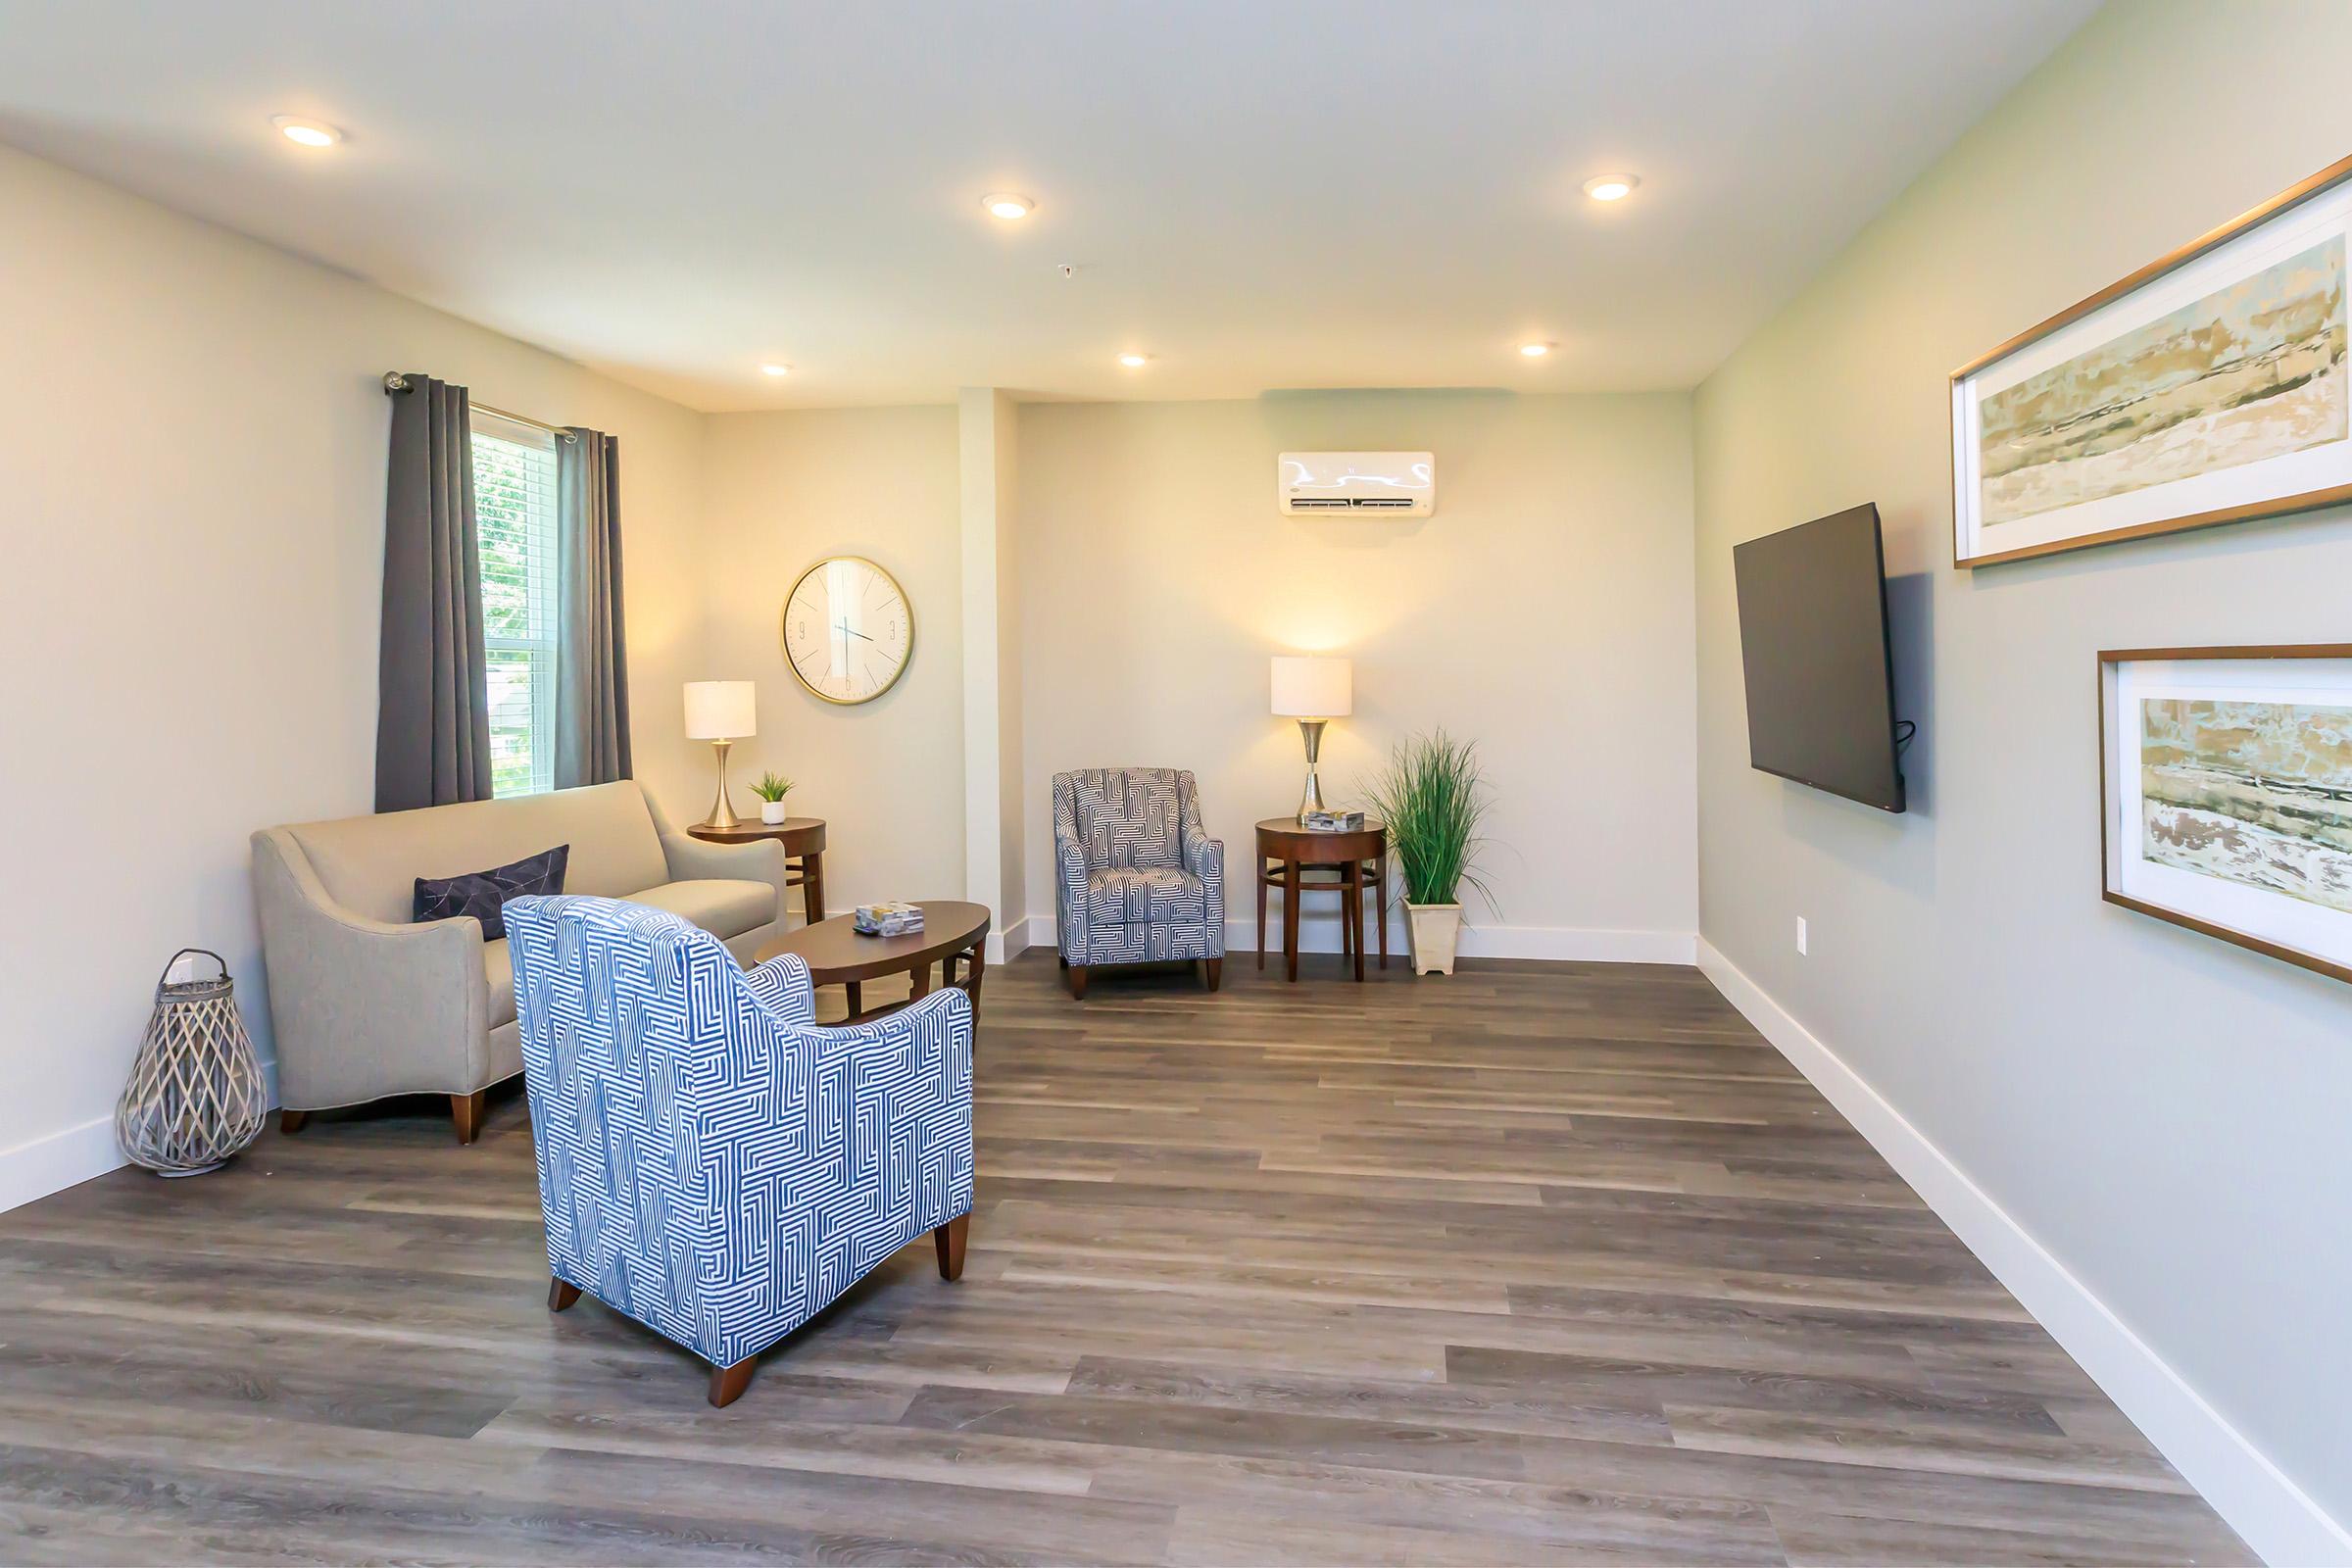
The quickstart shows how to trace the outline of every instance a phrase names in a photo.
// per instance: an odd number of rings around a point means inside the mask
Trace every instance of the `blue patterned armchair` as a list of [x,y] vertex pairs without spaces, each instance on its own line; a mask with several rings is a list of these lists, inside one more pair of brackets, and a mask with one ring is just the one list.
[[1127,768],[1055,773],[1053,784],[1058,953],[1074,997],[1083,998],[1092,965],[1177,960],[1199,960],[1209,990],[1218,989],[1225,947],[1223,844],[1206,836],[1194,774],[1181,769]]
[[903,1246],[931,1232],[944,1278],[958,1277],[973,1196],[972,1016],[968,997],[949,987],[876,1022],[816,1028],[808,966],[789,955],[745,972],[718,939],[671,913],[595,897],[524,897],[505,906],[551,1273],[550,1309],[565,1309],[584,1292],[711,1362],[710,1403],[727,1405],[748,1386],[758,1355],[803,1324]]

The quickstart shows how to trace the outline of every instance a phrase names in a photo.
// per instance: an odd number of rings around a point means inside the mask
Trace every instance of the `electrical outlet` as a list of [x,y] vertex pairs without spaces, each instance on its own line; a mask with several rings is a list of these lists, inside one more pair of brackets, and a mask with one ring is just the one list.
[[1796,916],[1795,942],[1796,950],[1800,956],[1806,956],[1808,949],[1808,929],[1805,917]]
[[197,959],[194,956],[184,954],[175,957],[170,965],[166,978],[168,984],[183,983],[195,980]]

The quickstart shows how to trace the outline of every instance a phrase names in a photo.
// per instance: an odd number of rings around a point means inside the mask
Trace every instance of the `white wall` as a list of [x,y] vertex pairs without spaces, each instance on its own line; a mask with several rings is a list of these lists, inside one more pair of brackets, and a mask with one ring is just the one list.
[[[2339,1325],[2352,1281],[2344,1105],[2352,1102],[2352,991],[2098,902],[2090,655],[2106,646],[2342,639],[2352,522],[2341,511],[1958,575],[1949,570],[1945,369],[2346,152],[2352,98],[2280,67],[2352,52],[2352,11],[2305,0],[2150,1],[2103,14],[1890,209],[1699,391],[1690,398],[1335,393],[1197,404],[1004,406],[996,458],[1000,884],[1051,928],[1050,774],[1131,761],[1194,767],[1232,858],[1231,910],[1248,925],[1250,823],[1296,802],[1297,731],[1265,711],[1269,654],[1331,650],[1356,659],[1357,710],[1326,742],[1326,785],[1345,801],[1396,736],[1437,723],[1482,743],[1496,794],[1475,951],[1676,957],[1694,927],[1765,1005],[1812,1035],[2239,1437],[2320,1508],[2352,1519],[2352,1365]],[[0,479],[10,569],[0,577],[0,710],[10,719],[0,1074],[0,1207],[112,1162],[110,1114],[166,956],[187,942],[222,951],[269,1051],[246,865],[253,827],[369,808],[388,368],[467,382],[480,401],[620,435],[637,768],[674,816],[702,814],[710,754],[679,736],[682,680],[750,676],[760,683],[760,737],[739,749],[738,779],[771,764],[801,780],[792,805],[832,822],[831,903],[954,891],[965,883],[965,680],[956,410],[896,409],[702,418],[543,353],[1,148]],[[1886,517],[1914,811],[1891,820],[1747,769],[1730,546],[1868,498]],[[880,559],[915,601],[915,661],[888,698],[848,710],[809,698],[779,659],[775,616],[797,571],[837,550]],[[1434,448],[1442,506],[1428,522],[1282,519],[1272,502],[1273,454],[1286,448]]]
[[[2299,67],[2352,58],[2352,8],[2243,2],[2136,4],[2104,12],[1940,162],[1707,383],[1697,396],[1700,852],[1704,938],[1869,1085],[2181,1380],[2259,1452],[2189,1475],[2280,1561],[2347,1555],[2279,1490],[2263,1501],[2262,1454],[2341,1521],[2352,1521],[2351,1230],[2352,988],[2100,902],[2094,654],[2101,648],[2343,640],[2352,600],[2352,517],[2339,511],[1956,574],[1951,563],[1947,370],[2351,151],[2352,97],[2298,84]],[[1922,723],[1909,760],[1912,812],[1893,819],[1748,769],[1731,551],[1735,542],[1871,500],[1886,522],[1901,711]],[[2180,1458],[2208,1438],[2227,1461],[2229,1435],[2167,1422],[2163,1374],[2111,1390]],[[1796,956],[1792,923],[1810,919],[1810,957]],[[2072,1347],[2097,1369],[2105,1339]]]
[[[712,416],[706,420],[704,497],[706,554],[698,586],[710,619],[707,663],[693,678],[757,680],[760,737],[735,748],[739,780],[771,766],[795,780],[792,809],[827,820],[826,902],[829,913],[877,900],[960,897],[964,886],[963,614],[960,567],[957,410],[944,406]],[[913,607],[915,640],[906,672],[885,696],[855,708],[829,704],[807,692],[787,666],[779,643],[781,606],[798,576],[814,562],[837,553],[872,558],[900,582]],[[710,791],[706,751],[701,799]]]
[[677,675],[700,661],[690,538],[700,479],[699,417],[520,344],[5,148],[0,150],[0,482],[8,567],[0,575],[0,705],[10,739],[0,788],[9,897],[0,919],[0,986],[9,1006],[0,1046],[0,1209],[114,1163],[110,1117],[168,956],[183,944],[220,951],[266,1056],[270,1047],[248,875],[248,833],[266,824],[370,810],[388,407],[378,379],[385,369],[423,370],[469,386],[481,402],[619,435],[636,758],[640,772],[669,805],[691,762],[679,736]]
[[[2343,511],[1958,574],[1949,565],[1945,369],[2333,159],[2352,144],[2352,100],[2328,91],[2232,91],[2227,116],[2184,115],[2162,83],[2267,81],[2280,53],[2333,60],[2352,48],[2352,12],[2292,0],[2217,7],[2167,0],[2104,14],[1903,196],[1697,393],[1678,394],[1556,399],[1475,392],[1300,394],[1203,404],[1021,405],[986,391],[995,673],[996,880],[1007,910],[1051,930],[1050,774],[1126,761],[1194,767],[1231,858],[1230,909],[1248,935],[1250,824],[1296,802],[1297,731],[1265,711],[1268,655],[1341,651],[1356,660],[1357,709],[1326,741],[1326,787],[1346,801],[1397,736],[1438,723],[1483,744],[1497,802],[1474,953],[1680,957],[1694,927],[1741,995],[1822,1045],[1885,1111],[2180,1386],[2244,1458],[2189,1471],[2259,1541],[2338,1543],[2352,1508],[2352,1360],[2336,1326],[2352,1284],[2343,1106],[2352,1102],[2352,991],[2098,902],[2090,655],[2103,646],[2341,639],[2352,522]],[[679,735],[681,681],[750,676],[760,683],[761,735],[738,749],[737,781],[770,764],[800,780],[793,808],[829,818],[831,903],[956,892],[968,885],[967,525],[955,408],[701,416],[382,291],[1,148],[0,477],[10,570],[0,577],[0,710],[11,721],[0,1053],[0,1208],[113,1162],[109,1117],[165,957],[185,943],[224,953],[266,1055],[270,1046],[246,867],[253,827],[369,808],[386,418],[380,371],[418,368],[468,384],[480,401],[620,435],[637,769],[674,816],[699,817],[710,794],[709,751]],[[1910,815],[1892,820],[1747,769],[1730,546],[1866,498],[1886,517],[1903,711],[1920,720]],[[807,564],[840,550],[881,560],[915,601],[917,651],[905,680],[877,704],[838,710],[799,688],[775,645],[780,599]],[[1434,448],[1442,507],[1429,521],[1283,519],[1272,503],[1273,454],[1289,448]]]
[[[1051,774],[1105,764],[1190,767],[1199,775],[1211,831],[1227,841],[1229,913],[1246,928],[1254,919],[1253,822],[1296,809],[1304,760],[1296,723],[1269,715],[1269,658],[1277,653],[1339,652],[1354,659],[1355,714],[1329,726],[1321,761],[1327,799],[1348,803],[1399,736],[1439,725],[1481,746],[1495,800],[1484,868],[1499,908],[1472,903],[1473,952],[1688,959],[1695,920],[1690,401],[1684,394],[1542,398],[1481,392],[1359,392],[1197,403],[1025,405],[1020,412],[1020,577],[1030,912],[1049,941],[1053,909]],[[1327,450],[1434,450],[1439,473],[1438,514],[1427,519],[1287,518],[1276,509],[1276,454]]]

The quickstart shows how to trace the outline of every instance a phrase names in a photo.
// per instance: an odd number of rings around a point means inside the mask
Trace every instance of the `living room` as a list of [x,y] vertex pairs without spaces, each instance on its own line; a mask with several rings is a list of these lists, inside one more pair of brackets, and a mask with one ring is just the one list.
[[0,1561],[643,1561],[766,1555],[1064,1562],[2352,1562],[2346,1022],[2352,1021],[2351,705],[2352,433],[2342,368],[2352,106],[2278,72],[2352,47],[2352,13],[2303,0],[1269,5],[325,7],[0,0],[0,467],[11,503],[12,1020],[0,1038]]

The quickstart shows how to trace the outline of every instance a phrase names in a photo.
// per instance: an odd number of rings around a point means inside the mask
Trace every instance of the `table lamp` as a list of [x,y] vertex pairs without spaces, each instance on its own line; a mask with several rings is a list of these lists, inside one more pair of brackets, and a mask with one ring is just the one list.
[[729,800],[726,777],[727,757],[732,741],[756,735],[756,687],[753,681],[706,681],[684,683],[684,706],[687,738],[709,740],[714,744],[717,766],[717,789],[709,820],[699,826],[726,829],[741,825]]
[[1306,772],[1298,818],[1325,807],[1316,770],[1321,737],[1326,722],[1333,717],[1348,716],[1351,711],[1351,662],[1346,658],[1278,656],[1271,660],[1272,711],[1275,715],[1297,717],[1305,749]]

